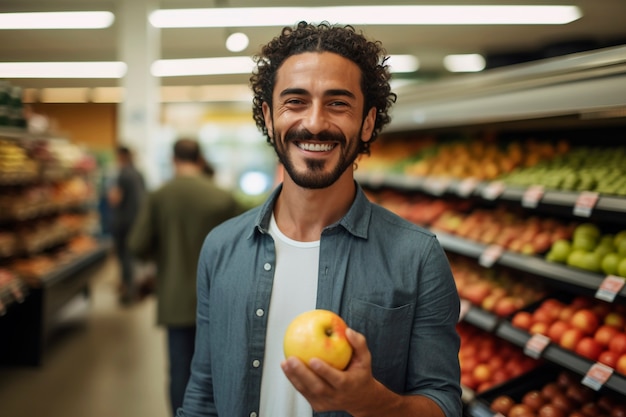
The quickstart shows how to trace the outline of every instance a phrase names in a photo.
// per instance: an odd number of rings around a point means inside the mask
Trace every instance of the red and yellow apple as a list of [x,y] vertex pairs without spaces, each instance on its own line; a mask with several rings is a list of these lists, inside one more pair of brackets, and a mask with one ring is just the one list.
[[337,369],[344,370],[352,357],[352,348],[345,334],[347,327],[346,323],[340,316],[333,312],[321,309],[315,309],[303,313],[294,318],[288,326],[284,336],[283,345],[285,357],[297,357],[307,365],[312,358],[319,358]]

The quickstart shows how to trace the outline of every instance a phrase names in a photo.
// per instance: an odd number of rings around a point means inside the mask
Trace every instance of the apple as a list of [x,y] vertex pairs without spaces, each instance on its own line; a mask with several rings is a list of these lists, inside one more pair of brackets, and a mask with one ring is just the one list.
[[591,337],[584,337],[576,344],[575,351],[578,354],[593,361],[596,361],[603,350],[603,346],[597,341]]
[[624,329],[625,326],[626,328],[626,317],[622,314],[619,313],[615,311],[612,311],[607,314],[604,318],[604,324],[607,325],[612,326],[618,329]]
[[597,361],[608,366],[614,369],[616,368],[617,362],[620,356],[618,353],[609,350],[605,350],[600,354]]
[[533,322],[532,314],[527,311],[519,311],[513,316],[511,320],[511,324],[516,327],[525,330],[529,330]]
[[626,354],[626,333],[620,333],[616,335],[615,335],[609,343],[609,350],[613,351],[621,355]]
[[625,353],[620,356],[615,365],[615,370],[621,374],[626,376],[626,353]]
[[585,335],[580,329],[576,328],[570,328],[564,332],[560,340],[559,341],[559,345],[562,347],[573,351],[578,343]]
[[570,321],[572,327],[578,328],[588,335],[592,335],[597,329],[600,323],[598,318],[594,312],[590,309],[583,308],[575,312]]
[[607,347],[612,339],[619,333],[619,329],[609,325],[605,324],[600,326],[597,330],[594,335],[594,339],[599,342],[602,346]]
[[340,316],[333,312],[321,309],[316,309],[302,313],[293,319],[288,326],[284,336],[283,344],[285,357],[295,356],[307,364],[313,358],[319,358],[337,369],[344,370],[352,357],[352,347],[347,339],[345,334],[347,327],[346,323]]
[[566,322],[561,320],[557,320],[548,327],[547,335],[553,342],[558,343],[565,331],[572,327]]

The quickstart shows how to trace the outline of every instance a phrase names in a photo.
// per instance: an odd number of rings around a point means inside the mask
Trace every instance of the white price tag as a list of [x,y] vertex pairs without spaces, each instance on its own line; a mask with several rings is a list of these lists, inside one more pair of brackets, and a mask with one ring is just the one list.
[[614,370],[608,366],[600,363],[596,363],[591,366],[582,380],[582,384],[587,386],[595,390],[595,391],[599,391],[612,375]]
[[479,260],[479,264],[484,267],[488,268],[494,265],[501,256],[504,250],[501,246],[497,245],[489,245],[485,250],[480,256]]
[[602,300],[609,302],[613,302],[616,296],[622,289],[626,283],[626,281],[624,278],[612,275],[608,275],[602,282],[596,292],[595,297]]
[[539,185],[535,185],[529,187],[524,193],[522,200],[522,206],[528,208],[536,208],[544,194],[544,187]]
[[535,359],[540,359],[541,355],[550,342],[550,338],[542,334],[536,333],[528,340],[524,348],[524,352],[526,355]]
[[505,188],[504,183],[499,181],[495,181],[490,183],[483,189],[482,194],[483,198],[490,200],[494,200],[500,196],[503,192]]
[[457,194],[461,197],[469,197],[475,190],[479,182],[476,178],[464,178],[458,185],[457,190]]
[[595,206],[599,198],[599,193],[595,192],[587,191],[583,191],[578,197],[574,207],[573,214],[582,217],[590,217],[593,209]]

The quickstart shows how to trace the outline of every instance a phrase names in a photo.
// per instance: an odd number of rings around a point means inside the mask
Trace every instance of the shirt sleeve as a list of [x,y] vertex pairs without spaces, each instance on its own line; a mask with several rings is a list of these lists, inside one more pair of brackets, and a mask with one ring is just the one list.
[[411,344],[414,348],[410,357],[408,381],[418,381],[412,391],[428,397],[435,401],[448,417],[455,417],[461,415],[462,409],[460,381],[460,368],[458,356],[460,341],[456,328],[459,319],[460,303],[457,290],[447,258],[437,240],[433,237],[433,242],[421,268],[418,306],[415,317]]
[[148,258],[155,255],[153,251],[155,240],[157,239],[156,232],[153,226],[152,198],[149,194],[144,200],[140,207],[138,215],[133,225],[129,234],[127,243],[130,251],[136,256],[142,258]]

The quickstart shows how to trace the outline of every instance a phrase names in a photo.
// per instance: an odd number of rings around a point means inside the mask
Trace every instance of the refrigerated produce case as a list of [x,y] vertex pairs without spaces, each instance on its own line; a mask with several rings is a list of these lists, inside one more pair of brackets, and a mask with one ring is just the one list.
[[[559,143],[569,149],[582,147],[591,153],[594,148],[602,148],[609,153],[619,153],[626,142],[626,45],[503,68],[400,89],[390,125],[378,142],[370,161],[363,160],[356,172],[356,178],[369,193],[383,205],[388,205],[409,218],[424,217],[410,212],[426,205],[411,207],[412,201],[427,199],[455,203],[461,201],[481,210],[504,206],[528,218],[551,217],[550,222],[561,221],[568,224],[593,223],[608,234],[626,229],[626,184],[620,187],[600,189],[552,184],[540,184],[536,176],[527,183],[507,182],[505,174],[489,178],[456,177],[439,173],[422,175],[406,168],[425,154],[396,151],[402,147],[427,151],[450,141],[469,143],[479,141],[497,144],[526,141]],[[573,267],[567,264],[548,260],[545,253],[520,250],[461,236],[453,231],[433,227],[447,253],[472,259],[487,270],[500,267],[535,277],[548,288],[548,295],[567,294],[584,297],[626,311],[626,277]],[[530,352],[555,367],[573,373],[595,389],[626,397],[626,375],[610,369],[606,380],[596,381],[589,375],[598,368],[598,360],[591,360],[552,341],[543,350]],[[532,334],[511,324],[512,315],[502,316],[463,299],[461,320],[524,349],[537,340]],[[466,415],[476,417],[498,415],[484,406],[488,391],[464,396]],[[377,151],[395,147],[396,163],[375,161]],[[508,385],[492,387],[499,392],[517,384],[511,380]],[[620,165],[626,170],[626,153]],[[414,141],[422,141],[424,145],[413,146]]]

